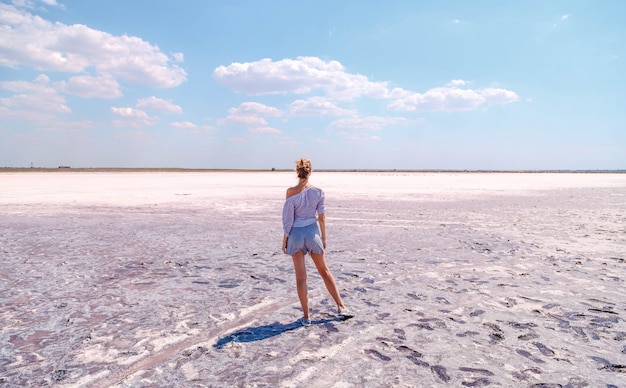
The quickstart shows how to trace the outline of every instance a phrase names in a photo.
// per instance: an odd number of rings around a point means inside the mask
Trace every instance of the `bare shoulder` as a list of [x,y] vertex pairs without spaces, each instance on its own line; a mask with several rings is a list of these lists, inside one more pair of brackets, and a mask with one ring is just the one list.
[[298,188],[296,187],[291,187],[287,189],[286,194],[286,198],[288,198],[299,193]]

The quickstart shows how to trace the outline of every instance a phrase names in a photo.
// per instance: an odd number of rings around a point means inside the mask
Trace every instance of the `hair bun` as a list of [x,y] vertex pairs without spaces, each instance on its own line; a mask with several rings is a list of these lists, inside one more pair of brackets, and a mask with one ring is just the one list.
[[298,177],[303,178],[307,178],[308,176],[311,172],[312,167],[311,166],[311,162],[309,159],[301,158],[300,160],[296,161],[296,168],[298,175]]

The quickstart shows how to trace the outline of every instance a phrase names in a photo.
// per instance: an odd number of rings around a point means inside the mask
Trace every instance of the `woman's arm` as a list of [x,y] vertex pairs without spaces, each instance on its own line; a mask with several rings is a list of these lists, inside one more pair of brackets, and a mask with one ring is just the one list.
[[323,213],[318,215],[318,220],[320,228],[321,236],[321,237],[323,244],[324,249],[326,249],[326,240],[325,221],[325,216]]
[[283,253],[286,253],[287,244],[288,236],[291,230],[293,223],[295,215],[294,214],[295,211],[293,201],[286,200],[283,206],[282,219],[284,236],[283,238],[282,249]]
[[285,255],[287,252],[288,235],[284,235],[282,246],[282,250]]

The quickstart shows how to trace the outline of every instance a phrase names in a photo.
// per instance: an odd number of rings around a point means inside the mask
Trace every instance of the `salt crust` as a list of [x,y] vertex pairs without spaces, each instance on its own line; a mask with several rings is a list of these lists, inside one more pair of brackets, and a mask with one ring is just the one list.
[[293,173],[89,173],[61,172],[57,173],[0,173],[0,252],[4,257],[0,270],[0,356],[0,383],[9,385],[142,386],[232,385],[237,386],[411,386],[462,385],[527,386],[538,383],[577,386],[619,385],[623,378],[626,346],[624,263],[626,248],[626,174],[314,173],[310,181],[324,189],[327,197],[328,261],[346,301],[358,316],[344,322],[333,320],[334,308],[314,270],[309,265],[309,284],[314,325],[292,331],[292,324],[300,316],[290,259],[281,253],[280,211],[286,187],[294,183]]

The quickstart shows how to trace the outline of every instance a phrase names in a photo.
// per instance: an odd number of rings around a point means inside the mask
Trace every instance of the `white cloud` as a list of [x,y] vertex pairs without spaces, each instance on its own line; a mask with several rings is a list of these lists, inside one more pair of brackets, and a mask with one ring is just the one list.
[[325,97],[313,97],[308,100],[297,100],[289,106],[291,116],[315,114],[350,115],[355,112],[344,110],[332,104],[329,100],[347,101],[363,96],[392,100],[388,105],[389,109],[411,111],[462,111],[475,109],[484,104],[505,104],[519,100],[516,93],[505,89],[489,88],[481,90],[463,89],[468,83],[461,79],[452,80],[447,86],[430,89],[424,93],[411,92],[401,88],[388,89],[387,82],[371,82],[365,76],[347,73],[341,63],[334,61],[327,61],[314,57],[299,57],[295,59],[285,59],[275,62],[267,58],[255,62],[245,63],[234,63],[228,66],[221,66],[215,69],[214,76],[218,82],[236,91],[251,94],[284,94],[288,93],[305,94],[321,89],[327,93]]
[[16,6],[19,7],[27,8],[31,8],[31,9],[35,7],[34,1],[32,0],[11,0],[11,3]]
[[466,85],[467,82],[465,80],[459,79],[457,80],[451,80],[448,84],[448,86],[462,86]]
[[191,129],[193,130],[198,129],[198,125],[195,124],[190,122],[174,122],[170,123],[171,126],[178,129]]
[[252,128],[248,131],[251,133],[272,134],[279,134],[282,132],[281,131],[275,128],[269,127],[259,127],[255,128]]
[[113,123],[116,127],[129,127],[138,128],[143,126],[152,125],[156,124],[159,120],[159,118],[154,116],[149,116],[145,111],[138,109],[130,107],[111,107],[110,110],[115,116],[119,116],[122,120],[114,120]]
[[213,131],[213,127],[209,125],[204,125],[200,126],[191,122],[187,121],[176,121],[171,123],[170,122],[170,126],[177,129],[182,133],[188,135],[205,135],[209,134]]
[[357,111],[341,108],[339,107],[325,98],[315,96],[317,97],[312,97],[306,100],[297,100],[290,104],[289,111],[291,116],[338,116],[355,115]]
[[518,101],[519,97],[516,93],[505,89],[499,88],[486,88],[480,92],[480,94],[486,104],[506,104]]
[[562,16],[561,19],[562,20],[566,20],[570,18],[571,16],[571,14],[566,14]]
[[267,122],[263,117],[278,117],[283,115],[283,112],[279,109],[255,102],[245,102],[236,107],[228,109],[229,114],[226,118],[218,120],[218,124],[222,125],[227,124],[239,124],[261,126],[266,126]]
[[171,59],[158,48],[140,38],[125,35],[116,36],[78,24],[68,25],[61,23],[52,23],[42,18],[8,4],[0,4],[0,66],[17,67],[21,65],[31,66],[37,69],[71,73],[87,72],[92,69],[100,76],[119,78],[128,82],[157,87],[176,87],[186,80],[186,72],[172,61],[179,61],[183,57],[177,54]]
[[325,61],[316,57],[300,57],[296,59],[285,59],[275,62],[268,58],[249,63],[234,63],[228,66],[220,66],[214,70],[214,76],[219,83],[236,91],[253,95],[294,93],[299,94],[309,93],[318,89],[324,90],[329,98],[347,101],[363,96],[378,98],[384,98],[388,96],[387,82],[371,82],[364,75],[347,73],[339,61]]
[[213,129],[212,127],[207,125],[201,126],[191,122],[183,121],[185,122],[174,122],[170,123],[171,127],[179,129],[182,133],[192,135],[201,135],[210,133]]
[[65,98],[61,95],[53,88],[49,86],[49,78],[45,75],[41,74],[35,78],[32,82],[22,81],[6,81],[0,82],[0,88],[15,93],[11,97],[0,98],[0,110],[3,116],[13,117],[32,122],[40,122],[50,120],[60,113],[70,113],[71,109],[66,104]]
[[419,112],[432,111],[466,111],[475,109],[484,104],[506,104],[520,100],[519,96],[514,92],[505,89],[497,88],[489,88],[481,90],[463,89],[452,87],[437,87],[429,90],[423,94],[419,93],[405,94],[400,96],[396,99],[388,104],[389,108],[395,110],[415,111]]
[[250,125],[266,125],[268,124],[266,120],[260,117],[252,116],[235,116],[231,115],[225,118],[217,120],[217,123],[220,125],[237,124]]
[[179,106],[172,103],[171,101],[158,98],[152,95],[151,97],[139,99],[136,106],[137,108],[142,109],[155,110],[167,113],[176,114],[182,114],[182,108]]
[[87,76],[76,76],[64,81],[58,83],[58,89],[66,93],[77,95],[86,98],[104,98],[109,99],[121,97],[122,94],[119,83],[112,77],[108,75],[102,75],[97,77]]
[[230,108],[228,112],[232,115],[242,116],[247,115],[251,115],[267,117],[277,117],[282,116],[283,112],[277,108],[254,102],[245,102],[240,104],[238,108]]
[[112,114],[121,118],[121,119],[112,121],[115,127],[126,127],[141,128],[139,127],[154,125],[159,122],[160,118],[157,116],[151,116],[144,110],[155,110],[161,112],[180,114],[183,109],[169,101],[152,96],[151,97],[138,99],[138,101],[135,108],[131,107],[111,107],[110,109]]
[[124,118],[143,119],[147,118],[148,116],[146,112],[130,107],[111,107],[111,112],[116,115]]

